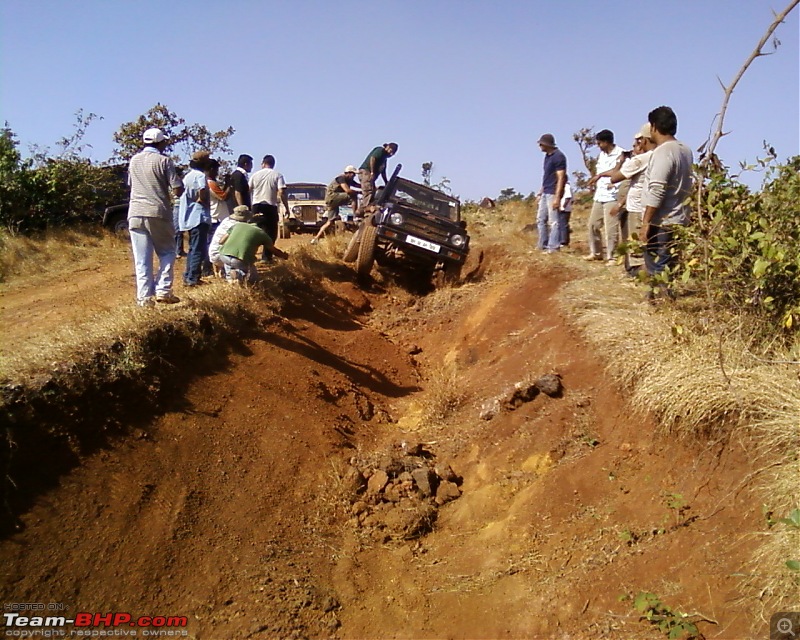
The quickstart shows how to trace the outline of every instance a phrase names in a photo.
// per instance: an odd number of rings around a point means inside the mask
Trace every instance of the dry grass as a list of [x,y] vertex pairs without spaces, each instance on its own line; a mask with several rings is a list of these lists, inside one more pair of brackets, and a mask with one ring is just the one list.
[[0,362],[0,380],[15,384],[36,387],[55,376],[71,372],[77,376],[100,375],[97,364],[102,362],[102,375],[111,379],[133,375],[161,355],[152,349],[150,336],[157,331],[166,331],[172,336],[183,335],[191,346],[200,345],[208,341],[207,328],[212,325],[215,331],[240,333],[242,323],[255,317],[266,316],[278,306],[264,298],[255,290],[230,286],[220,283],[196,291],[180,305],[165,305],[150,309],[124,305],[96,317],[93,322],[76,327],[66,325],[26,344]]
[[[632,409],[655,416],[660,429],[666,435],[704,440],[724,440],[737,430],[748,433],[757,445],[753,455],[766,505],[780,518],[800,505],[800,393],[797,364],[768,362],[752,354],[753,340],[742,334],[739,326],[727,327],[683,310],[679,305],[663,308],[658,312],[642,301],[642,290],[602,272],[598,275],[585,266],[586,276],[569,283],[560,294],[561,301],[596,351],[605,358],[609,372],[628,393]],[[786,560],[798,558],[798,532],[777,524],[765,537],[753,559],[753,577],[747,585],[758,590],[765,610],[777,611],[797,600],[798,577],[785,566]]]
[[66,229],[54,229],[30,236],[11,233],[6,230],[0,231],[0,282],[4,282],[13,276],[25,276],[26,281],[38,274],[43,278],[47,278],[47,272],[68,270],[89,260],[96,260],[99,255],[127,244],[126,240],[96,225],[91,226],[78,226]]

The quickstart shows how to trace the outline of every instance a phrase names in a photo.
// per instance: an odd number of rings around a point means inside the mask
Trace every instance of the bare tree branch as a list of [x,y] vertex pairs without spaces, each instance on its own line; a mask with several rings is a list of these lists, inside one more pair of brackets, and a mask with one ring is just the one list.
[[[800,0],[792,0],[783,12],[777,15],[756,47],[739,70],[731,83],[726,88],[723,84],[724,96],[720,111],[717,115],[717,128],[709,138],[705,153],[700,163],[702,167],[713,162],[715,147],[724,134],[722,132],[723,122],[731,96],[736,86],[749,66],[756,58],[772,54],[774,52],[763,52],[762,50],[774,32],[787,16],[798,4]],[[776,37],[772,43],[775,48],[780,42]]]

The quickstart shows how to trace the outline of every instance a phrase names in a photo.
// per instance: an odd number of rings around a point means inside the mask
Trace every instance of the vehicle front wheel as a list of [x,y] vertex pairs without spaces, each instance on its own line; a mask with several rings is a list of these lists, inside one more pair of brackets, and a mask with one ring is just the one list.
[[372,269],[375,259],[375,252],[377,241],[377,227],[373,226],[368,220],[362,224],[361,237],[358,247],[358,253],[356,261],[356,270],[360,279],[364,279],[368,277]]
[[462,266],[460,263],[450,262],[446,262],[444,265],[444,282],[451,285],[459,283],[461,276]]

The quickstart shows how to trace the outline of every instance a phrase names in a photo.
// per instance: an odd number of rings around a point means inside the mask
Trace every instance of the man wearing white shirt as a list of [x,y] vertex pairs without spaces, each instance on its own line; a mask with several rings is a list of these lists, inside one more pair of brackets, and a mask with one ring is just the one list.
[[[623,149],[614,143],[614,135],[612,131],[605,129],[596,134],[596,142],[601,151],[598,157],[596,167],[596,174],[588,183],[595,186],[594,200],[588,223],[588,240],[590,254],[586,256],[586,260],[606,260],[607,264],[615,264],[614,253],[619,240],[620,230],[619,220],[612,213],[616,201],[617,189],[610,179],[602,174],[616,168],[621,164]],[[605,235],[605,255],[603,255],[603,235]],[[605,227],[605,234],[601,233]]]
[[289,212],[288,199],[286,191],[286,184],[283,175],[274,169],[276,159],[271,155],[265,155],[262,161],[262,168],[251,176],[249,182],[251,199],[253,204],[252,211],[257,217],[256,224],[264,230],[274,242],[277,238],[279,222],[278,203],[283,202],[285,209]]
[[[622,223],[622,235],[624,240],[628,241],[633,233],[638,233],[641,226],[644,207],[642,200],[644,185],[645,171],[649,163],[655,144],[652,138],[650,123],[645,123],[634,137],[633,155],[624,161],[620,167],[600,174],[596,177],[608,177],[614,185],[625,180],[630,180],[630,185],[625,202],[626,213]],[[638,271],[639,265],[631,265],[630,256],[626,255],[625,269],[633,274]]]

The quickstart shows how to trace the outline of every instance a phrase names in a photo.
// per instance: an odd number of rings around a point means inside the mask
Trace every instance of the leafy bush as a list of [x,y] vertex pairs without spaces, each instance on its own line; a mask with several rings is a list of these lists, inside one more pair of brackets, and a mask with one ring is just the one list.
[[797,219],[800,206],[800,156],[796,156],[783,165],[772,168],[762,192],[753,192],[723,171],[714,172],[705,183],[700,202],[696,204],[694,221],[684,232],[682,279],[684,283],[700,283],[713,301],[739,313],[747,313],[770,322],[765,328],[797,329],[800,322],[800,226]]
[[100,165],[82,157],[80,142],[86,127],[94,117],[91,113],[85,119],[79,111],[75,135],[59,142],[60,154],[51,157],[49,150],[36,150],[32,158],[22,160],[15,135],[7,125],[0,132],[0,225],[12,231],[40,230],[52,226],[63,226],[83,221],[98,220],[103,208],[124,198],[127,190],[122,173],[118,167]]

